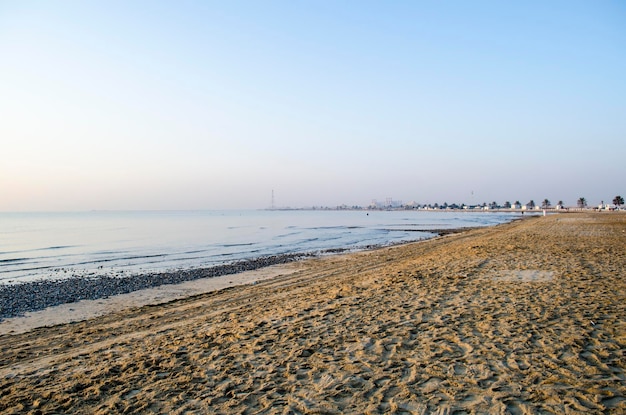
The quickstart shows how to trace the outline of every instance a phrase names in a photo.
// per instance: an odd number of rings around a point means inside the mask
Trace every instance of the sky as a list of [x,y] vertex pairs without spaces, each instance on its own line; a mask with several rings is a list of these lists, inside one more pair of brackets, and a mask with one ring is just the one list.
[[0,211],[224,209],[266,208],[274,198],[275,206],[304,206],[368,205],[373,199],[425,203],[551,202],[572,205],[582,196],[593,206],[626,193],[626,3],[619,1],[205,1],[0,1]]

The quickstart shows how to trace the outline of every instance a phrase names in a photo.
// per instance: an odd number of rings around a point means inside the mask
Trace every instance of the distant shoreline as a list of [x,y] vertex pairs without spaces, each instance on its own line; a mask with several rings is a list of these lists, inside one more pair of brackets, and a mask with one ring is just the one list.
[[392,211],[407,212],[421,212],[444,213],[448,212],[455,213],[511,213],[536,215],[549,214],[588,213],[626,213],[626,208],[612,209],[600,209],[596,207],[592,208],[578,208],[578,207],[555,209],[557,208],[521,209],[500,208],[494,209],[482,209],[478,208],[458,209],[416,208],[406,208],[402,207],[394,208],[335,208],[325,207],[323,208],[272,208],[260,209],[267,211],[334,211],[379,212]]

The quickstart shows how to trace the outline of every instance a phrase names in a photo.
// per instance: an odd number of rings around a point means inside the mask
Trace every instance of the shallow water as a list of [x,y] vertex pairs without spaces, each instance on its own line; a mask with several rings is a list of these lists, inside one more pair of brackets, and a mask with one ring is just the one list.
[[319,252],[336,249],[360,249],[373,245],[382,245],[424,239],[433,235],[426,230],[490,225],[509,221],[518,215],[509,213],[431,212],[417,211],[275,211],[250,210],[244,211],[98,212],[62,213],[0,213],[0,283],[9,283],[93,275],[130,275],[142,272],[165,271],[221,265],[239,260],[289,253]]

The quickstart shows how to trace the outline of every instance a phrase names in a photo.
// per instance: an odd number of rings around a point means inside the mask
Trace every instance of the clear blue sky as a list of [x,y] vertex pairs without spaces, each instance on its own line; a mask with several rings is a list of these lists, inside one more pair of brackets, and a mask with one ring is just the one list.
[[175,209],[261,208],[269,206],[273,189],[277,205],[299,206],[349,204],[367,205],[373,198],[434,203],[548,200],[574,205],[581,195],[594,205],[626,193],[626,3],[619,1],[443,1],[0,1],[0,210]]

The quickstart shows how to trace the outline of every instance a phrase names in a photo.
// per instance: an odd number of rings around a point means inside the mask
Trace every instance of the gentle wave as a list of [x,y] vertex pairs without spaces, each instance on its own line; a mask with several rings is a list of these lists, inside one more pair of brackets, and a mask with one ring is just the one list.
[[234,261],[273,255],[353,249],[418,240],[432,236],[427,229],[485,226],[512,220],[518,215],[485,213],[375,212],[351,211],[222,211],[218,212],[95,212],[52,214],[0,214],[0,282],[17,282],[38,279],[55,279],[81,275],[131,273],[185,269],[218,265]]

